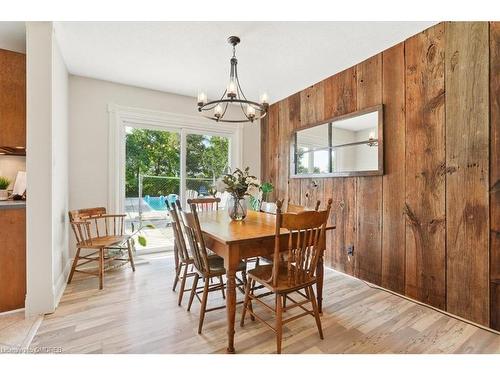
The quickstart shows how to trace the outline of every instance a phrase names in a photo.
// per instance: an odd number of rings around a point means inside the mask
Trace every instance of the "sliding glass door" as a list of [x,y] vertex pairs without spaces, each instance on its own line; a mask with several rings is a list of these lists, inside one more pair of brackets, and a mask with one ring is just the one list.
[[143,227],[140,234],[146,241],[137,241],[136,250],[143,252],[154,252],[171,251],[173,247],[173,236],[166,204],[167,200],[173,202],[178,198],[184,206],[187,199],[215,194],[215,181],[230,167],[231,153],[231,137],[224,134],[198,132],[186,129],[146,126],[141,124],[127,123],[125,129],[125,177],[124,186],[125,192],[123,206],[127,215],[127,229],[132,233]]

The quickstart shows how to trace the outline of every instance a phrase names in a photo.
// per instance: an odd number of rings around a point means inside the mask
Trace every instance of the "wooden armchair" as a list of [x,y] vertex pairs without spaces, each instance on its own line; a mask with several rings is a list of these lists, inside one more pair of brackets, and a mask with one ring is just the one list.
[[[98,276],[99,278],[99,289],[103,289],[105,263],[114,260],[130,262],[133,271],[135,272],[135,266],[130,242],[131,236],[124,233],[124,226],[125,214],[107,214],[105,207],[99,207],[95,208],[75,210],[69,212],[70,224],[75,235],[77,244],[77,249],[67,284],[71,283],[74,273],[78,272]],[[92,262],[98,262],[98,272],[78,268]],[[110,255],[109,250],[115,250],[118,255]],[[123,259],[123,253],[125,249],[128,253],[128,257]],[[82,250],[91,252],[82,256]]]
[[[314,294],[313,287],[317,282],[316,268],[323,249],[327,223],[332,201],[330,198],[326,211],[314,211],[310,210],[297,213],[281,213],[282,201],[277,202],[275,246],[273,264],[258,266],[248,272],[249,281],[246,286],[244,306],[241,321],[243,327],[247,311],[253,317],[265,324],[276,333],[277,352],[281,354],[282,336],[282,325],[304,316],[312,315],[315,319],[320,338],[323,339],[323,335],[316,298]],[[274,327],[254,312],[251,301],[255,301],[276,314],[276,323]],[[283,320],[283,312],[298,307],[304,312]],[[275,294],[275,306],[270,306],[259,298],[270,294]],[[254,281],[270,291],[259,295],[255,295]],[[293,293],[304,299],[298,301],[289,295]],[[281,233],[283,228],[289,232],[283,237]],[[310,310],[304,306],[310,302],[312,309]],[[283,306],[286,300],[292,302],[287,306]],[[280,251],[285,247],[284,258]]]

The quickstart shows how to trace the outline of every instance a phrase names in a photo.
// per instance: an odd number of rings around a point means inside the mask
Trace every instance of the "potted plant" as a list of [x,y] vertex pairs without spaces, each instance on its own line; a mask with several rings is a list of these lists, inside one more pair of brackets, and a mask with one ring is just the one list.
[[7,200],[9,195],[7,191],[7,189],[11,182],[8,178],[0,176],[0,200]]
[[254,197],[255,196],[250,197],[250,204],[253,210],[258,211],[261,209],[262,205],[266,203],[268,199],[270,193],[274,190],[274,186],[269,182],[263,182],[260,187],[260,193],[258,196]]
[[233,173],[226,174],[216,182],[217,190],[221,192],[228,192],[230,195],[227,201],[227,207],[228,213],[232,220],[239,221],[244,220],[247,215],[247,207],[245,199],[246,196],[250,196],[257,197],[260,193],[260,185],[259,181],[256,177],[249,174],[249,167],[246,167],[243,171],[237,168]]

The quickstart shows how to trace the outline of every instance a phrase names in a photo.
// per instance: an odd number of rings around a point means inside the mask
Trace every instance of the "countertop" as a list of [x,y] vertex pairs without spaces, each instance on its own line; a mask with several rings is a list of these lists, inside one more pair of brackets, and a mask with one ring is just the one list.
[[5,209],[25,208],[26,206],[26,201],[20,200],[15,201],[13,200],[7,200],[3,201],[0,201],[0,210]]

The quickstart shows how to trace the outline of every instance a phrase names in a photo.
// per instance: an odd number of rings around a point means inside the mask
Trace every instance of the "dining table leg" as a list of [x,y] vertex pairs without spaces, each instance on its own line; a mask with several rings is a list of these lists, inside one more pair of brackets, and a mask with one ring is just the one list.
[[226,302],[227,324],[227,332],[228,340],[227,353],[234,353],[235,351],[234,345],[235,325],[236,303],[236,270],[239,263],[238,250],[239,249],[230,247],[228,252],[224,260],[225,264],[227,281],[226,286]]

